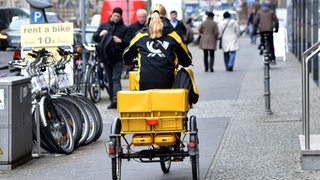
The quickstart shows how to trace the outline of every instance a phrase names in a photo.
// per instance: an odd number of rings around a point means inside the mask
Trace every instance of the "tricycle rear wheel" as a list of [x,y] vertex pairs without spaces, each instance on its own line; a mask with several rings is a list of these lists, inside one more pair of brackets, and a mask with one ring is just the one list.
[[121,152],[121,144],[120,137],[116,137],[114,141],[115,141],[115,148],[116,146],[115,151],[116,151],[115,154],[116,154],[115,157],[110,158],[112,159],[112,179],[115,180],[120,180],[121,178],[121,168],[122,160],[119,153]]

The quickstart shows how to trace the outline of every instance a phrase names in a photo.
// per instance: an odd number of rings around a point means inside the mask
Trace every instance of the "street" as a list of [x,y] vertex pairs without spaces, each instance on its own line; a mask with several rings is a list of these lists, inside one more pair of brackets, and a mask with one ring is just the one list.
[[[189,111],[188,115],[195,115],[197,118],[199,132],[200,148],[200,173],[201,179],[205,178],[212,162],[231,117],[228,111],[229,104],[233,102],[237,99],[240,89],[242,81],[246,73],[248,65],[253,58],[236,59],[235,67],[233,72],[225,72],[222,50],[216,50],[215,59],[214,73],[204,72],[203,61],[203,52],[196,46],[191,45],[189,48],[193,56],[193,69],[197,86],[200,94],[199,100],[193,109]],[[72,155],[55,155],[42,152],[41,158],[35,158],[11,171],[1,172],[0,178],[21,179],[92,179],[111,179],[111,162],[105,151],[104,144],[108,139],[109,130],[111,121],[119,114],[114,110],[107,110],[107,106],[109,101],[104,92],[103,100],[100,103],[96,104],[102,115],[104,122],[104,130],[100,139],[89,145],[76,149]],[[163,174],[159,163],[141,163],[134,160],[128,161],[122,160],[122,175],[123,179],[135,179],[139,180],[144,179],[191,179],[191,166],[189,158],[185,158],[183,162],[173,162],[169,174]],[[6,63],[12,56],[13,51],[1,52],[1,64]],[[248,38],[242,36],[240,43],[244,46],[250,46]],[[249,51],[239,52],[239,57],[250,57]],[[122,80],[123,89],[128,89],[128,81]]]

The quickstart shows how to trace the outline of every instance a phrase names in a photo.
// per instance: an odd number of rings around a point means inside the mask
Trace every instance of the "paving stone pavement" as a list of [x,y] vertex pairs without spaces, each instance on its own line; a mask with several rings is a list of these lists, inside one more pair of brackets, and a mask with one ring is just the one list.
[[[301,169],[301,154],[298,136],[302,133],[301,108],[302,100],[301,65],[295,56],[289,53],[286,62],[279,60],[277,65],[271,67],[270,73],[271,95],[271,105],[272,115],[266,115],[264,107],[264,93],[263,65],[262,58],[254,46],[249,44],[249,38],[241,38],[241,50],[237,52],[236,63],[241,63],[241,59],[248,58],[253,59],[245,75],[236,99],[229,100],[227,99],[199,101],[195,107],[189,113],[196,114],[198,118],[225,117],[232,117],[225,132],[217,152],[210,166],[205,179],[223,180],[228,179],[250,179],[254,180],[261,179],[306,179],[311,180],[320,178],[320,171],[306,171]],[[103,159],[108,158],[105,153],[104,145],[109,129],[109,124],[118,114],[113,110],[107,110],[109,99],[105,97],[97,106],[104,118],[104,129],[101,139],[87,146],[81,147],[68,156],[62,155],[58,156],[48,155],[34,159],[10,171],[0,171],[0,179],[102,179],[102,177],[111,177],[111,171],[106,172],[106,167],[111,167]],[[310,109],[311,133],[320,133],[320,121],[317,120],[320,115],[320,90],[314,83],[310,81]],[[197,54],[203,53],[196,47],[190,46],[190,52]],[[123,89],[127,88],[125,79],[122,84],[124,85]],[[223,56],[217,50],[216,56]]]

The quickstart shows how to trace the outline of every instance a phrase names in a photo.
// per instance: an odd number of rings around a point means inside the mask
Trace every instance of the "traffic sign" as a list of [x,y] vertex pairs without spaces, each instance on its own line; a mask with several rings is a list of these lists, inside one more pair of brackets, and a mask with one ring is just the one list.
[[38,23],[43,22],[43,16],[42,12],[38,11],[32,11],[31,14],[31,21],[35,23]]

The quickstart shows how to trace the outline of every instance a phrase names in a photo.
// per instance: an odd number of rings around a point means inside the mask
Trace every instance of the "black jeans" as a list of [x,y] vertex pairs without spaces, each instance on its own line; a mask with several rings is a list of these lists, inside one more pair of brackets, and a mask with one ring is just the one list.
[[122,89],[121,82],[121,76],[123,65],[123,63],[121,62],[113,62],[109,64],[106,64],[107,78],[109,86],[109,93],[110,99],[112,103],[116,103],[117,101],[117,92],[121,90]]
[[[205,69],[207,72],[209,66],[210,69],[213,69],[214,61],[214,52],[215,50],[204,49],[203,51],[204,53],[204,63]],[[208,55],[210,52],[210,60],[208,63]]]
[[270,59],[272,61],[276,59],[274,49],[274,43],[273,36],[273,32],[262,32],[260,33],[261,39],[261,45],[264,46],[265,44],[265,38],[266,38],[270,53],[271,54]]

